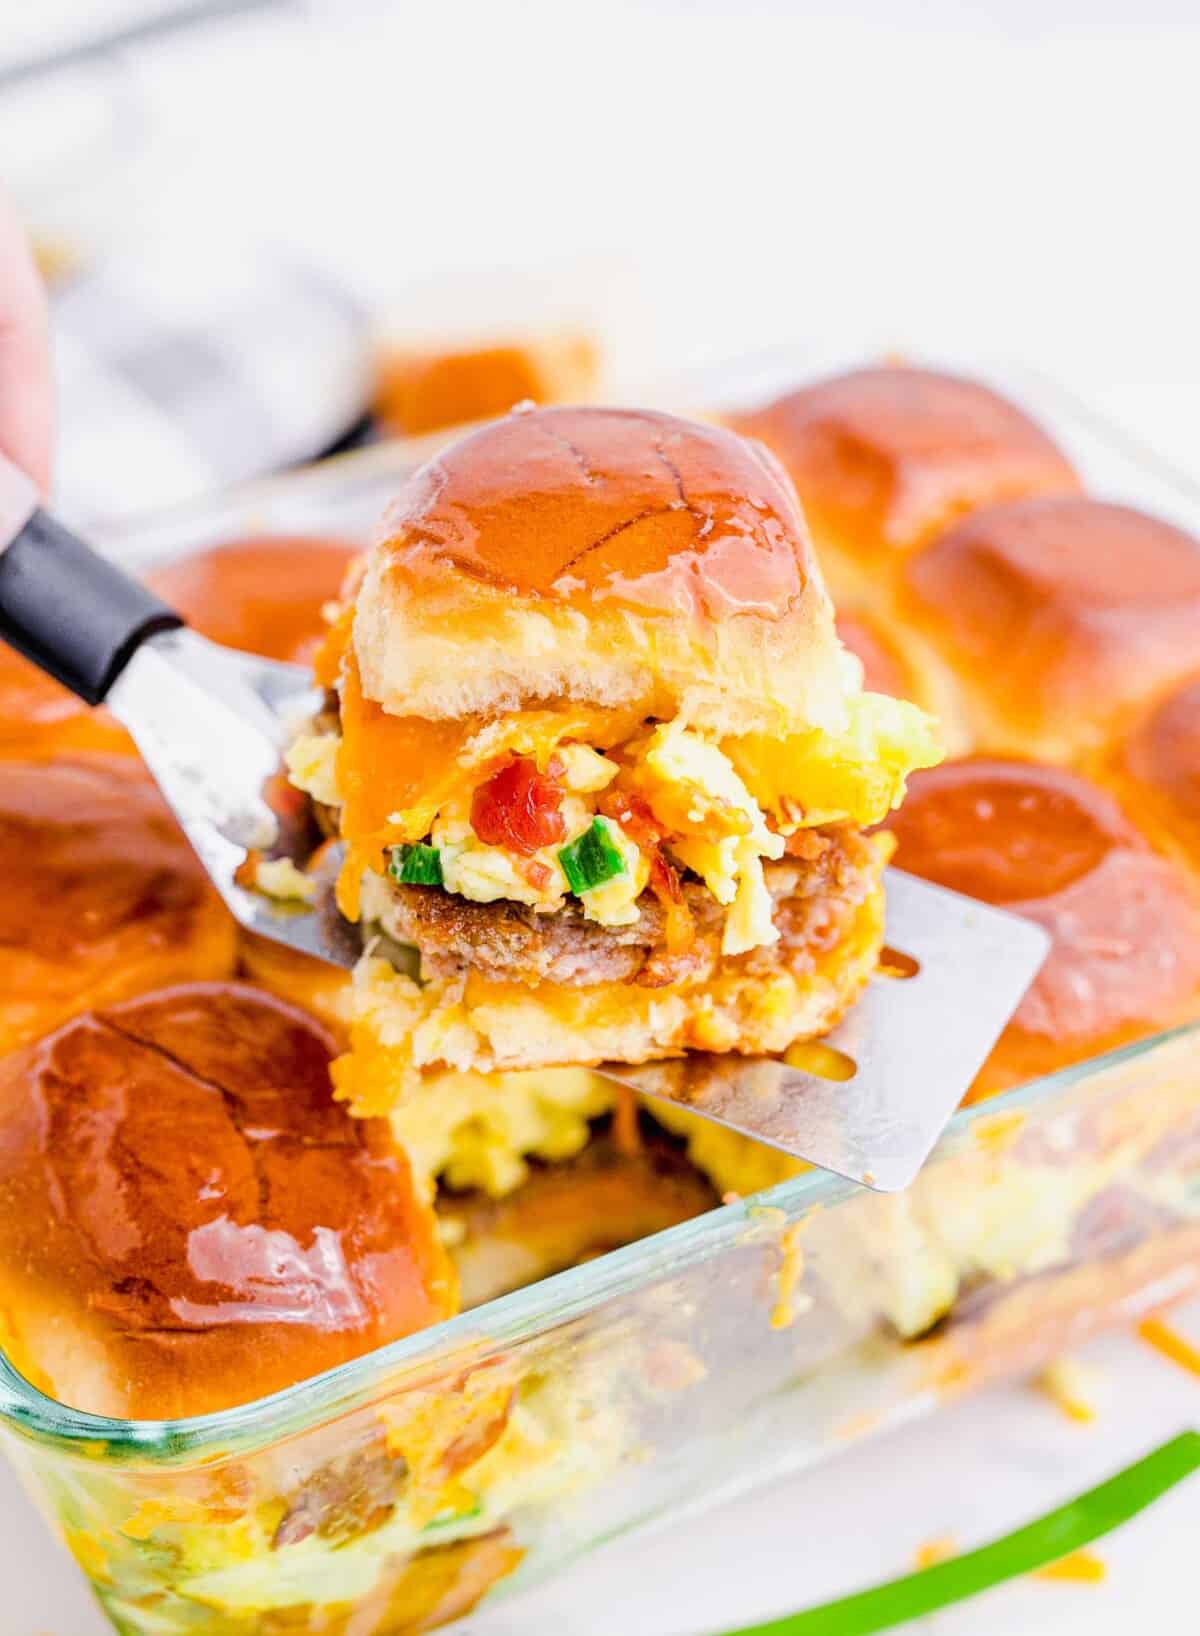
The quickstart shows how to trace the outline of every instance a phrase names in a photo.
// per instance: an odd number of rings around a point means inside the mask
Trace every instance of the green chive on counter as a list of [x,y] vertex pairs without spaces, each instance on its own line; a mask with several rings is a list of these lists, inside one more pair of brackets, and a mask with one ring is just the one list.
[[398,845],[392,849],[389,864],[389,873],[403,884],[443,886],[443,878],[440,853],[437,847],[424,843]]
[[1200,1468],[1200,1432],[1190,1429],[1167,1442],[1116,1475],[1037,1520],[986,1545],[914,1573],[779,1619],[724,1633],[728,1636],[869,1636],[932,1613],[1013,1578],[1039,1569],[1083,1548],[1127,1521]]
[[588,829],[574,841],[559,851],[558,858],[571,891],[579,895],[603,883],[626,873],[626,866],[622,854],[612,838],[607,820],[596,816]]

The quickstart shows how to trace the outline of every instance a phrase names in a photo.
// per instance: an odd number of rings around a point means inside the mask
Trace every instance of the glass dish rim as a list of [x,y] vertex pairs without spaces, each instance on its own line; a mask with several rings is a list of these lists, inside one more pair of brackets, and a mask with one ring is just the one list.
[[[43,1444],[79,1457],[157,1468],[209,1465],[311,1430],[370,1401],[390,1375],[401,1370],[416,1378],[485,1345],[510,1344],[584,1316],[610,1298],[632,1295],[654,1278],[701,1259],[706,1245],[730,1241],[770,1210],[790,1215],[865,1191],[832,1173],[812,1170],[487,1303],[263,1397],[232,1408],[177,1420],[136,1420],[73,1409],[44,1394],[15,1368],[0,1345],[0,1427],[28,1443]],[[430,457],[469,426],[411,439],[393,439],[245,483],[97,533],[98,544],[120,549],[124,561],[141,571],[179,553],[238,533],[325,533],[324,522],[297,526],[289,519],[295,507],[337,503],[344,508]],[[1068,446],[1073,431],[1127,463],[1137,474],[1188,507],[1187,523],[1200,530],[1200,485],[1049,376],[994,358],[943,359],[911,354],[907,361],[970,376],[1016,399]],[[785,385],[860,366],[875,355],[784,344],[680,376],[664,393],[662,382],[646,398],[681,413],[737,403],[736,373],[752,379],[755,400]],[[1158,1032],[958,1109],[930,1163],[962,1141],[977,1121],[1025,1111],[1052,1100],[1086,1078],[1129,1063],[1177,1039],[1200,1036],[1200,1019]],[[1153,505],[1153,501],[1114,495],[1088,484],[1097,497]]]
[[[0,1425],[26,1442],[45,1444],[80,1457],[149,1468],[208,1466],[307,1432],[366,1405],[390,1374],[402,1370],[416,1377],[482,1346],[509,1345],[581,1318],[610,1298],[633,1295],[657,1276],[698,1261],[710,1240],[723,1241],[779,1210],[787,1217],[867,1190],[829,1172],[812,1170],[560,1273],[373,1350],[273,1394],[228,1409],[176,1420],[125,1419],[74,1409],[47,1396],[20,1374],[0,1346]],[[1085,1079],[1128,1064],[1172,1042],[1200,1035],[1200,1019],[1155,1033],[958,1109],[940,1143],[951,1147],[979,1121],[1004,1118],[1051,1101]]]

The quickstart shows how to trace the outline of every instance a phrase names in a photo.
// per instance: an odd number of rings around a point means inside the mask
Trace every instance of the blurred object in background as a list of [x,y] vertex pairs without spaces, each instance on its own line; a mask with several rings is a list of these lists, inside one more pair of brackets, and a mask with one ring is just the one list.
[[0,47],[0,151],[5,157],[5,181],[28,228],[52,298],[59,428],[55,504],[76,526],[93,528],[321,455],[352,437],[364,420],[370,391],[372,345],[364,307],[305,253],[273,248],[189,207],[187,175],[160,150],[161,115],[144,91],[156,52],[182,31],[179,47],[200,62],[237,13],[288,9],[268,0],[214,0],[208,4],[68,6],[51,1]]
[[55,483],[57,508],[78,526],[99,526],[138,511],[168,505],[238,480],[317,457],[347,440],[361,423],[369,395],[371,346],[367,316],[354,297],[306,262],[258,244],[193,242],[175,237],[97,261],[65,282],[52,304],[59,405],[59,449]]
[[527,400],[542,404],[593,402],[600,393],[601,355],[598,343],[584,332],[566,332],[521,338],[488,340],[440,349],[434,343],[423,346],[385,346],[379,357],[372,408],[384,435],[419,435],[454,425],[503,415],[515,404]]
[[119,60],[111,59],[90,62],[5,84],[6,71],[0,67],[0,152],[4,157],[4,183],[32,237],[38,262],[52,287],[60,284],[89,260],[109,247],[140,213],[139,191],[143,176],[143,119],[137,92]]
[[397,266],[391,287],[381,298],[382,319],[371,409],[383,436],[415,436],[508,413],[515,403],[592,403],[612,398],[624,386],[615,369],[623,357],[645,371],[645,323],[639,323],[637,298],[628,268],[603,255],[547,258],[523,267],[485,262],[469,267],[442,267],[433,273],[419,263]]

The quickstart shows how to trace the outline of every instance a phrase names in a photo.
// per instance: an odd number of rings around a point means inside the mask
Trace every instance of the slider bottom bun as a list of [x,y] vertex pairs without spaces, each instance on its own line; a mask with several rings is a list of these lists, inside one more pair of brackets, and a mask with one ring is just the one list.
[[[483,975],[476,970],[419,984],[379,957],[365,957],[355,972],[350,1051],[334,1065],[338,1093],[358,1115],[388,1113],[419,1093],[427,1070],[491,1073],[565,1065],[588,1066],[607,1061],[638,1063],[694,1050],[758,1055],[779,1052],[795,1042],[829,1032],[853,1004],[875,968],[883,941],[884,899],[880,876],[891,846],[883,835],[862,839],[863,864],[841,896],[816,902],[795,898],[775,901],[780,941],[737,956],[719,956],[676,982],[651,987],[626,978],[579,985],[524,982]],[[793,942],[789,928],[792,921],[804,931]]]

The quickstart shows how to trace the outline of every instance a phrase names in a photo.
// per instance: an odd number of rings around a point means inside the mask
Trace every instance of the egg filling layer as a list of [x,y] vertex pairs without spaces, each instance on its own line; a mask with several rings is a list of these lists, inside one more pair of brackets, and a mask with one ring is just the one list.
[[337,722],[297,738],[287,756],[290,780],[320,804],[338,809],[338,828],[348,850],[337,893],[347,917],[381,920],[380,906],[395,886],[433,888],[474,903],[510,903],[549,916],[574,903],[585,920],[610,929],[635,925],[652,902],[667,916],[669,940],[686,942],[688,913],[680,879],[694,877],[724,911],[722,953],[735,956],[778,940],[763,866],[803,847],[792,838],[814,828],[875,825],[901,801],[908,772],[935,763],[940,753],[932,720],[912,704],[861,691],[850,694],[840,732],[822,728],[770,740],[761,735],[716,739],[697,720],[641,720],[627,710],[576,705],[514,712],[496,720],[431,721],[391,715],[363,696],[352,651],[337,662],[340,700]]

